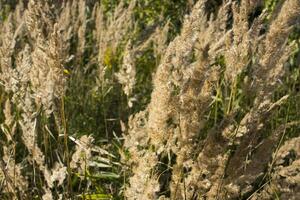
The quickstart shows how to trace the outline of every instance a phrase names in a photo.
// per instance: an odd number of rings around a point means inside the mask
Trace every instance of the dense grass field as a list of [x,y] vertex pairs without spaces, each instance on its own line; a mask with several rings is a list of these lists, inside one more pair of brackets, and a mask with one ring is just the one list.
[[131,200],[265,200],[269,199],[298,200],[300,194],[300,0],[0,0],[0,200],[18,199],[23,200],[81,199],[92,200],[126,199]]

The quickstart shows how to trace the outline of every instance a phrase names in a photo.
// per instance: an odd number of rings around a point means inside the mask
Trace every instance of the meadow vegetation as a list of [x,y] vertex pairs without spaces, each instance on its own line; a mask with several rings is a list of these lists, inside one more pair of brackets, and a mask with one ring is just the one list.
[[296,200],[300,195],[300,10],[300,0],[67,0],[0,0],[0,199],[8,200],[15,199],[28,200],[77,199],[180,200],[230,199],[252,200],[271,199]]

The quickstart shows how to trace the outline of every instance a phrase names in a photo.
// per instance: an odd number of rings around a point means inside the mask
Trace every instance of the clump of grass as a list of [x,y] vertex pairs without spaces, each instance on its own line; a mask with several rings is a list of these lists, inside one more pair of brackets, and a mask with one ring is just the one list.
[[[164,192],[172,199],[191,199],[208,197],[212,199],[219,198],[245,198],[258,187],[255,182],[260,180],[259,174],[264,172],[272,156],[273,146],[270,142],[279,140],[269,126],[268,118],[279,118],[283,120],[292,113],[284,108],[291,94],[286,90],[274,100],[274,96],[282,85],[287,86],[280,80],[289,75],[285,70],[285,66],[292,54],[295,44],[287,43],[293,29],[297,26],[299,19],[297,12],[300,4],[296,1],[287,1],[283,3],[254,1],[226,2],[218,2],[198,1],[183,25],[181,32],[169,45],[161,61],[154,78],[154,87],[149,105],[146,110],[147,114],[145,126],[142,130],[142,134],[133,127],[131,135],[137,134],[141,136],[138,141],[149,141],[136,150],[129,143],[130,151],[133,155],[140,155],[140,159],[135,159],[134,176],[130,179],[129,194],[135,193],[137,199],[146,196],[150,199],[155,199]],[[139,179],[147,153],[149,151],[148,168],[143,172],[146,179]],[[175,154],[176,162],[161,160],[164,155]],[[171,170],[161,171],[155,171],[162,161]],[[275,115],[278,108],[285,110],[282,118]],[[166,180],[159,179],[165,172]],[[161,185],[168,181],[169,187]],[[270,131],[269,135],[264,135],[264,131]],[[136,137],[130,135],[129,140]],[[289,11],[289,15],[284,14]]]
[[0,125],[0,199],[7,199],[219,199],[267,199],[274,198],[293,199],[298,191],[299,184],[294,181],[299,163],[299,150],[297,146],[299,135],[299,20],[300,4],[298,0],[260,0],[222,1],[218,0],[178,1],[135,0],[91,1],[79,0],[51,1],[26,0],[12,1],[0,0]]

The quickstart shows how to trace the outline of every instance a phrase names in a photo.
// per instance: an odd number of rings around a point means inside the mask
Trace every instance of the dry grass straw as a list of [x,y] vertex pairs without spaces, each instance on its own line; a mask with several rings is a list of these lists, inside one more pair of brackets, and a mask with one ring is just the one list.
[[[185,19],[181,33],[169,45],[158,68],[154,78],[154,89],[146,112],[143,127],[139,126],[140,114],[133,118],[131,123],[136,125],[129,130],[129,136],[125,143],[134,157],[133,176],[130,180],[126,193],[128,199],[154,199],[163,198],[166,187],[162,185],[164,174],[171,171],[172,175],[167,174],[165,179],[170,179],[167,189],[171,199],[195,199],[238,198],[248,194],[255,188],[251,185],[264,170],[255,165],[257,157],[250,158],[250,168],[256,166],[259,170],[244,176],[245,171],[236,169],[245,165],[245,161],[241,157],[249,155],[249,147],[260,143],[253,138],[258,138],[265,126],[267,118],[271,116],[277,106],[282,104],[287,99],[286,95],[277,103],[272,103],[272,96],[280,84],[280,79],[285,76],[284,64],[290,56],[294,45],[287,43],[288,36],[299,21],[299,14],[300,6],[299,1],[293,0],[285,1],[274,13],[267,31],[263,32],[265,18],[267,14],[265,9],[250,22],[249,17],[254,10],[261,6],[262,1],[249,1],[245,0],[240,2],[226,1],[214,7],[213,11],[209,10],[212,3],[204,0],[197,2],[189,16]],[[209,123],[206,116],[210,105],[214,105],[217,97],[213,98],[222,77],[224,69],[224,79],[232,92],[228,94],[229,102],[224,119],[209,130],[206,137],[205,133],[206,123]],[[237,80],[244,72],[248,73],[246,78],[249,82],[245,85],[255,98],[250,110],[238,122],[234,118],[239,108],[231,105],[237,88]],[[166,156],[168,159],[166,171],[159,171],[160,164]],[[227,68],[222,69],[223,62],[218,61],[222,55]],[[229,150],[232,145],[236,147],[235,153],[231,155]],[[266,166],[269,159],[262,161],[261,166]],[[272,144],[264,146],[264,150],[272,148]],[[201,142],[198,138],[207,138]],[[135,143],[139,147],[134,149]],[[226,173],[230,174],[225,178]]]
[[[171,19],[164,19],[154,24],[146,25],[145,30],[140,30],[137,12],[140,5],[138,1],[119,1],[108,14],[105,10],[105,3],[93,1],[46,1],[30,0],[27,4],[20,0],[5,21],[0,20],[0,60],[1,101],[4,107],[1,124],[0,197],[11,199],[65,199],[85,196],[90,191],[104,191],[99,185],[98,179],[120,177],[112,172],[102,174],[102,168],[113,170],[115,156],[96,145],[94,138],[78,131],[78,138],[67,127],[80,113],[80,108],[72,113],[66,113],[65,100],[75,99],[74,107],[85,105],[90,101],[99,101],[103,119],[103,128],[108,138],[110,131],[108,121],[128,120],[124,136],[124,147],[128,152],[123,152],[123,161],[130,166],[130,175],[124,183],[124,197],[130,199],[268,199],[280,192],[283,198],[292,199],[294,194],[291,185],[298,189],[299,181],[295,169],[299,168],[297,136],[283,143],[287,130],[297,126],[298,122],[286,118],[284,124],[270,128],[269,119],[274,119],[281,109],[294,97],[294,93],[285,93],[275,97],[284,80],[290,76],[287,66],[298,44],[289,38],[299,23],[300,0],[288,0],[277,3],[271,14],[266,7],[267,2],[260,0],[189,1],[193,8],[185,17],[180,33],[170,42],[169,32],[174,25]],[[150,102],[145,109],[127,118],[130,109],[139,108],[138,82],[143,61],[153,62],[153,88]],[[119,119],[107,119],[110,107],[105,107],[108,100],[111,106],[118,102]],[[112,95],[115,99],[107,99],[113,90],[121,93]],[[145,59],[150,50],[152,57]],[[79,186],[73,186],[74,179]],[[127,99],[123,106],[122,98]],[[286,165],[286,159],[292,160]]]

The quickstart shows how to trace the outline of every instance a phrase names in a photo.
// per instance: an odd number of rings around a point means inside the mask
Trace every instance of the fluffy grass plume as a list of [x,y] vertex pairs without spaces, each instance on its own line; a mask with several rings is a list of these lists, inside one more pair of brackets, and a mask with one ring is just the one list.
[[193,200],[216,199],[297,199],[300,194],[299,104],[300,76],[300,0],[181,0],[162,1],[152,0],[12,0],[0,0],[0,199],[40,200],[65,199]]

